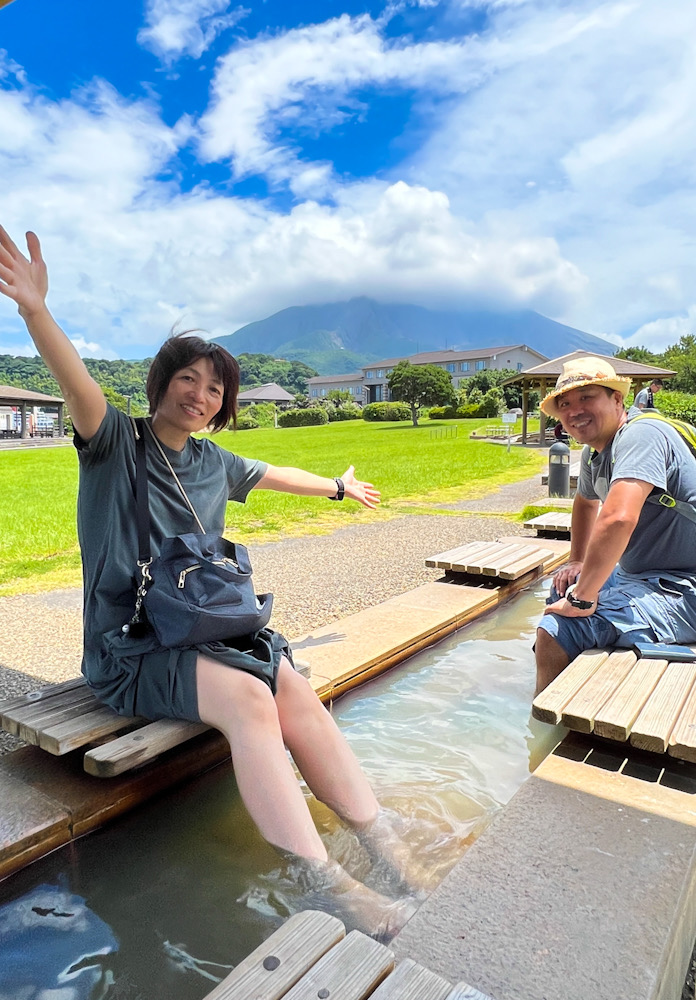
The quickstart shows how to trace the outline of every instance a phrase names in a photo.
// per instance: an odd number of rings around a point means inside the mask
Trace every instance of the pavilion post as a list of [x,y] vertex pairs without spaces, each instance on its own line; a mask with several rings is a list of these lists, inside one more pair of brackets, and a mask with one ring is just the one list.
[[62,438],[65,432],[64,429],[64,406],[62,403],[58,405],[58,437]]
[[[540,406],[540,417],[539,440],[539,445],[542,446],[545,444],[546,436],[545,432],[546,430],[546,416]],[[541,379],[540,388],[540,397],[543,398],[546,394],[546,379]]]
[[27,414],[27,409],[26,405],[23,401],[20,405],[21,427],[20,433],[20,437],[24,439],[28,437]]
[[525,446],[527,442],[528,424],[528,413],[529,391],[526,380],[523,380],[522,403],[522,442]]

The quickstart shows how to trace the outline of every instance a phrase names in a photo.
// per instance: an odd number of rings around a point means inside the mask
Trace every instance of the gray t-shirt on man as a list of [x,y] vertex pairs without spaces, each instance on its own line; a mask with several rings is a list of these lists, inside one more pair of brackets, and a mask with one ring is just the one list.
[[[696,460],[678,432],[668,424],[643,418],[634,422],[630,420],[617,433],[612,443],[600,453],[593,452],[587,445],[583,450],[577,491],[584,498],[605,501],[611,483],[619,479],[637,479],[651,484],[678,500],[696,504]],[[646,577],[652,576],[656,570],[696,580],[696,525],[677,511],[647,501],[643,507],[637,524],[619,564],[625,572]]]

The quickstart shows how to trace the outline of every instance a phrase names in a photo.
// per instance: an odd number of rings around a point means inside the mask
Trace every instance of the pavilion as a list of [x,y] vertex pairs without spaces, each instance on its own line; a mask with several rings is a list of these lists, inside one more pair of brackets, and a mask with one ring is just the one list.
[[38,408],[57,412],[58,428],[58,437],[64,437],[64,399],[16,387],[0,385],[0,407],[20,408],[21,424],[20,431],[4,431],[0,432],[5,437],[12,437],[29,438],[29,431],[27,416],[27,408]]
[[272,402],[278,405],[286,405],[294,402],[294,396],[275,383],[269,383],[239,393],[238,398],[238,402],[242,405],[256,403]]
[[[632,386],[636,392],[654,378],[668,378],[676,374],[675,371],[641,363],[599,354],[591,354],[587,351],[577,350],[521,372],[506,380],[503,385],[522,384],[522,444],[528,444],[528,400],[530,390],[539,389],[542,398],[553,388],[566,362],[588,356],[599,357],[611,364],[618,375],[631,376]],[[544,446],[546,439],[546,416],[540,412],[539,445]]]

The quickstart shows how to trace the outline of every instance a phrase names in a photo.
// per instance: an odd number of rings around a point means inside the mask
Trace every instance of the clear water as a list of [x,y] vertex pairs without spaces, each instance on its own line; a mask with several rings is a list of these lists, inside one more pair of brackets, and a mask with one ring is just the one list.
[[[154,1000],[199,1000],[292,912],[317,904],[298,884],[293,872],[259,836],[240,802],[231,768],[224,765],[180,789],[150,803],[120,821],[59,851],[0,883],[0,1000]],[[529,719],[534,680],[532,640],[545,592],[538,588],[338,701],[332,709],[384,805],[400,814],[403,834],[435,886],[558,740],[562,732]],[[382,889],[356,839],[325,807],[313,802],[311,808],[331,854],[356,876]]]

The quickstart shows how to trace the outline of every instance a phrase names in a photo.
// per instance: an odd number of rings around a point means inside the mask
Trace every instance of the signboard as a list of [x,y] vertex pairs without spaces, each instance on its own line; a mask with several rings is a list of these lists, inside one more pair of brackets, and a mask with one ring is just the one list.
[[505,424],[512,424],[516,423],[517,419],[517,414],[513,412],[506,412],[502,414],[502,422]]

